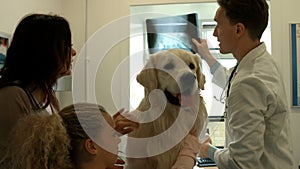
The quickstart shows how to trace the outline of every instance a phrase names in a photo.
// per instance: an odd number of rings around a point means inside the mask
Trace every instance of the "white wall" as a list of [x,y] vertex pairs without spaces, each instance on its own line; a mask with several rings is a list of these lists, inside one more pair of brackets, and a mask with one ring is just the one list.
[[[78,56],[86,40],[86,0],[58,0],[61,4],[62,12],[62,16],[66,18],[69,22],[72,33],[73,48],[76,50]],[[65,91],[63,92],[57,92],[57,96],[58,96],[60,102],[60,106],[63,107],[72,103],[73,101],[72,92],[70,91]],[[74,62],[73,64],[77,63],[76,62],[78,57],[75,56]],[[69,83],[66,81],[62,81],[63,84]],[[66,79],[70,81],[70,78]]]
[[0,27],[0,31],[12,34],[16,26],[22,17],[26,14],[35,12],[42,13],[50,13],[61,14],[61,1],[59,0],[8,0],[10,1],[4,0],[0,0],[0,22],[1,20]]
[[[286,83],[286,89],[289,100],[290,106],[291,104],[291,56],[290,49],[289,26],[290,23],[300,23],[300,12],[298,7],[300,6],[300,0],[286,0],[282,1],[278,0],[279,1],[270,1],[271,5],[271,22],[272,44],[272,54],[276,61],[278,62],[283,74],[284,80]],[[291,125],[293,137],[294,149],[294,156],[296,165],[300,165],[300,134],[299,129],[300,125],[299,121],[300,121],[300,108],[291,108]]]
[[[100,56],[94,56],[94,52],[90,52],[91,50],[86,51],[87,61],[86,70],[88,75],[87,80],[87,94],[86,92],[87,101],[94,102],[94,97],[98,103],[106,107],[109,112],[114,112],[121,107],[116,105],[117,104],[128,108],[128,95],[129,91],[127,89],[121,90],[127,83],[129,75],[127,66],[122,69],[121,73],[116,75],[114,71],[120,68],[120,64],[129,56],[129,40],[127,36],[122,34],[129,34],[129,22],[124,22],[129,14],[129,5],[127,1],[111,0],[88,0],[87,7],[87,28],[86,26],[88,40],[97,42],[92,44],[96,46],[97,50],[101,50],[104,54]],[[92,58],[99,57],[104,58],[101,62]],[[118,94],[117,98],[112,98],[113,92]],[[113,78],[120,79],[115,83],[112,82]],[[96,76],[92,78],[92,75],[96,70]],[[118,42],[113,42],[115,38]],[[94,72],[92,68],[97,68]],[[120,26],[111,26],[115,24]],[[99,39],[97,39],[98,35],[100,35]],[[114,90],[111,86],[115,86]],[[116,38],[121,36],[123,38]]]

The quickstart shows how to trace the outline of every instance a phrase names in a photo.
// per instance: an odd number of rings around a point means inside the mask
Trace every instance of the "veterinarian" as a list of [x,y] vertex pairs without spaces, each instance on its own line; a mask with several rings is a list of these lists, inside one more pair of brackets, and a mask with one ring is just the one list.
[[78,103],[67,106],[58,113],[50,115],[46,113],[41,113],[37,114],[33,113],[18,121],[15,128],[13,129],[12,136],[8,149],[10,150],[7,156],[6,166],[2,167],[12,169],[23,169],[27,168],[34,169],[43,169],[41,168],[53,169],[118,169],[124,168],[121,166],[114,166],[117,160],[117,152],[120,139],[113,129],[115,126],[113,119],[102,106],[96,104],[86,103]]
[[[225,119],[225,129],[226,141],[224,149],[218,149],[210,144],[210,138],[200,147],[200,155],[203,157],[208,157],[214,160],[220,169],[292,169],[293,165],[291,135],[289,119],[289,109],[285,92],[284,83],[282,79],[280,71],[275,62],[266,49],[265,44],[260,39],[268,23],[268,6],[265,0],[218,0],[219,7],[214,18],[217,23],[213,35],[218,38],[220,49],[220,53],[226,54],[231,52],[237,61],[237,65],[231,69],[226,88],[227,91],[226,106],[224,115]],[[194,44],[198,47],[198,52],[201,56],[208,64],[214,77],[214,82],[218,82],[217,77],[221,77],[226,74],[225,68],[210,54],[206,40],[202,39],[199,42],[193,39]],[[219,86],[226,84],[222,81]]]

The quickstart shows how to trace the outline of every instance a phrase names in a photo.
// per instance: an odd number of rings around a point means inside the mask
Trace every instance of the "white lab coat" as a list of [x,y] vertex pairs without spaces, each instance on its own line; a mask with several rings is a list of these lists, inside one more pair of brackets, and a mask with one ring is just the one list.
[[[262,44],[248,53],[240,62],[231,83],[229,96],[226,100],[226,106],[225,111],[227,115],[225,119],[226,141],[225,148],[215,151],[214,158],[219,169],[293,169],[292,144],[289,117],[290,113],[284,86],[281,75],[273,59],[267,51],[264,42]],[[225,77],[224,67],[220,66],[214,74],[214,78],[213,82],[220,82],[220,77]],[[226,83],[218,83],[219,86],[226,86]]]

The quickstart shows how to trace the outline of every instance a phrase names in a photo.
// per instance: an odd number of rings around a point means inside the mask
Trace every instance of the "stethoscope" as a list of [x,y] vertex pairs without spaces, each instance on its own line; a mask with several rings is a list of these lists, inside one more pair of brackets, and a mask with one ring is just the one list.
[[224,93],[225,93],[225,90],[228,85],[229,81],[229,79],[226,83],[226,85],[223,89],[219,98],[216,97],[218,96],[213,96],[214,99],[219,102],[223,104],[225,104],[225,101],[226,97]]
[[[215,96],[213,96],[213,98],[223,104],[225,104],[225,100],[227,96],[228,97],[229,96],[230,84],[231,81],[235,73],[238,66],[238,64],[236,64],[236,65],[232,71],[229,78],[226,83],[225,87],[223,89],[219,98],[219,99]],[[227,89],[226,96],[224,95],[225,91],[226,87]]]

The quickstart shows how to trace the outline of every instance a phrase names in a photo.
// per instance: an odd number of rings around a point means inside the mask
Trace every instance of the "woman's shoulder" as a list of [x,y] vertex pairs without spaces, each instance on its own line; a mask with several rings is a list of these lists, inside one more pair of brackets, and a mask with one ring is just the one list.
[[15,86],[5,86],[1,87],[0,85],[0,97],[5,97],[18,96],[16,95],[22,96],[26,96],[27,98],[26,93],[23,88],[22,88],[19,86],[13,85]]
[[[29,99],[27,94],[24,89],[19,86],[7,86],[0,88],[0,102],[1,106],[12,106],[15,104],[26,105],[31,105],[30,103],[30,99]],[[27,107],[29,106],[25,106]],[[7,105],[8,104],[10,105]]]

